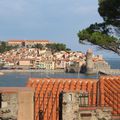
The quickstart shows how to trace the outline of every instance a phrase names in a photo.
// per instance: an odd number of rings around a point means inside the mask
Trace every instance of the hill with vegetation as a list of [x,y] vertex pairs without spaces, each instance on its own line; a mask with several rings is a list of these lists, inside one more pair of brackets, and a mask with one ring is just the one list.
[[7,42],[2,41],[0,44],[0,53],[3,53],[10,50],[17,48],[19,46],[11,46],[7,44]]
[[[37,48],[41,50],[46,49],[54,53],[54,52],[65,51],[69,51],[72,49],[67,48],[65,44],[61,43],[54,43],[52,44],[48,44],[44,45],[40,44],[35,44],[37,45],[32,46],[32,48]],[[8,45],[7,42],[2,41],[0,44],[0,53],[3,53],[10,50],[19,48],[21,47],[20,46],[12,46]],[[21,46],[22,47],[26,47],[25,46]]]

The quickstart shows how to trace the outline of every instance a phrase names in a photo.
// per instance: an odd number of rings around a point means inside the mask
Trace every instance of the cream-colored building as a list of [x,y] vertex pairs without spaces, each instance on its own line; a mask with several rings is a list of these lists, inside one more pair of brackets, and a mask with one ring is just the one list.
[[55,62],[53,61],[46,61],[44,62],[40,62],[36,63],[36,68],[42,69],[53,70],[55,69]]
[[18,64],[21,66],[31,66],[32,64],[30,60],[20,60]]
[[38,44],[47,45],[45,44],[50,44],[54,43],[47,40],[8,40],[7,44],[8,42],[8,45],[14,46],[18,45],[19,46],[32,46]]
[[36,64],[36,67],[42,69],[46,69],[46,67],[45,62],[40,62]]
[[54,70],[55,68],[55,62],[53,61],[46,61],[45,64],[45,68],[48,70]]

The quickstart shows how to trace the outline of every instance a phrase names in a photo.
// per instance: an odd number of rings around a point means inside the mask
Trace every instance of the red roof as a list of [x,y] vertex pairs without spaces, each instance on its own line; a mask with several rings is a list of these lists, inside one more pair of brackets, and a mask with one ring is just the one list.
[[49,40],[8,40],[8,42],[49,42]]
[[84,91],[89,93],[89,106],[104,107],[112,107],[113,109],[113,115],[120,115],[120,76],[101,76],[99,80],[91,79],[73,79],[67,78],[69,79],[61,78],[31,78],[28,83],[27,86],[33,88],[35,88],[35,120],[39,120],[39,112],[41,112],[40,115],[41,115],[44,113],[43,119],[45,120],[49,119],[54,120],[58,120],[59,118],[59,96],[60,92],[64,91],[67,92],[74,91],[72,92],[79,91]]
[[89,93],[94,92],[94,95],[90,96],[89,97],[89,104],[91,105],[95,105],[96,103],[96,96],[97,90],[96,88],[97,80],[93,79],[66,79],[58,78],[60,79],[52,78],[35,78],[31,78],[29,81],[27,86],[30,87],[35,88],[36,92],[35,93],[35,120],[39,120],[39,112],[40,110],[43,114],[44,112],[44,120],[47,120],[48,118],[52,120],[57,120],[59,117],[59,111],[57,111],[59,108],[59,96],[60,92],[65,91],[65,92],[72,91],[78,91],[82,90],[83,91],[87,91]]
[[118,113],[120,116],[120,76],[104,76],[100,77],[100,82],[99,80],[100,86],[100,95],[101,93],[100,102],[101,106],[105,105],[108,106],[112,107],[113,109],[113,114],[117,115]]

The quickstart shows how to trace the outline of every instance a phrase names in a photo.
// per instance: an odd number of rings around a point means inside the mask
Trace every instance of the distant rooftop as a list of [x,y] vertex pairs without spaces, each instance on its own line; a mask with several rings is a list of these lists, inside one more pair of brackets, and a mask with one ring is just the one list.
[[8,42],[49,42],[49,40],[18,40],[12,39],[14,40],[8,40]]

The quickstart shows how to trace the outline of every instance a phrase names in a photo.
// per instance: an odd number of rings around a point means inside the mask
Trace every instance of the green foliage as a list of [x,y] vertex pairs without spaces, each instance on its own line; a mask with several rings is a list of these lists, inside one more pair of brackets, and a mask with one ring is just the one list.
[[70,49],[65,47],[67,46],[66,45],[61,43],[55,43],[53,44],[47,44],[46,47],[53,52],[64,51],[70,51]]
[[0,63],[0,67],[1,69],[4,65],[4,63]]
[[88,30],[90,29],[85,29],[87,30],[79,31],[78,35],[79,39],[80,42],[86,40],[94,44],[99,45],[106,45],[111,43],[116,40],[115,39],[115,38],[109,36],[105,34],[102,34],[102,33],[98,31],[94,32],[95,31],[91,32]]
[[6,51],[8,51],[12,49],[19,47],[17,46],[8,46],[7,43],[2,41],[0,44],[0,53],[2,53]]
[[96,45],[100,45],[99,46],[107,48],[108,46],[113,44],[117,42],[117,39],[108,35],[105,34],[101,32],[97,31],[90,30],[90,28],[88,28],[86,29],[81,31],[80,30],[78,34],[79,40],[80,42],[86,40]]
[[106,23],[107,24],[111,24],[117,26],[119,26],[120,28],[120,0],[99,0],[99,6],[98,11],[99,13],[103,18]]
[[120,55],[120,40],[117,40],[119,39],[113,37],[108,34],[109,32],[109,28],[108,30],[107,25],[113,25],[117,27],[120,27],[120,0],[98,0],[99,2],[99,6],[98,11],[101,16],[102,17],[103,17],[104,22],[99,24],[98,23],[92,24],[88,28],[84,29],[83,30],[78,32],[79,41],[80,43],[84,41],[85,40],[86,40],[96,45],[98,45],[103,48],[114,51],[115,52]]
[[37,48],[42,50],[44,47],[42,44],[35,44],[37,45],[33,46],[33,48]]
[[90,32],[87,30],[82,30],[81,32],[80,30],[78,34],[79,40],[89,40],[89,39],[91,36]]

